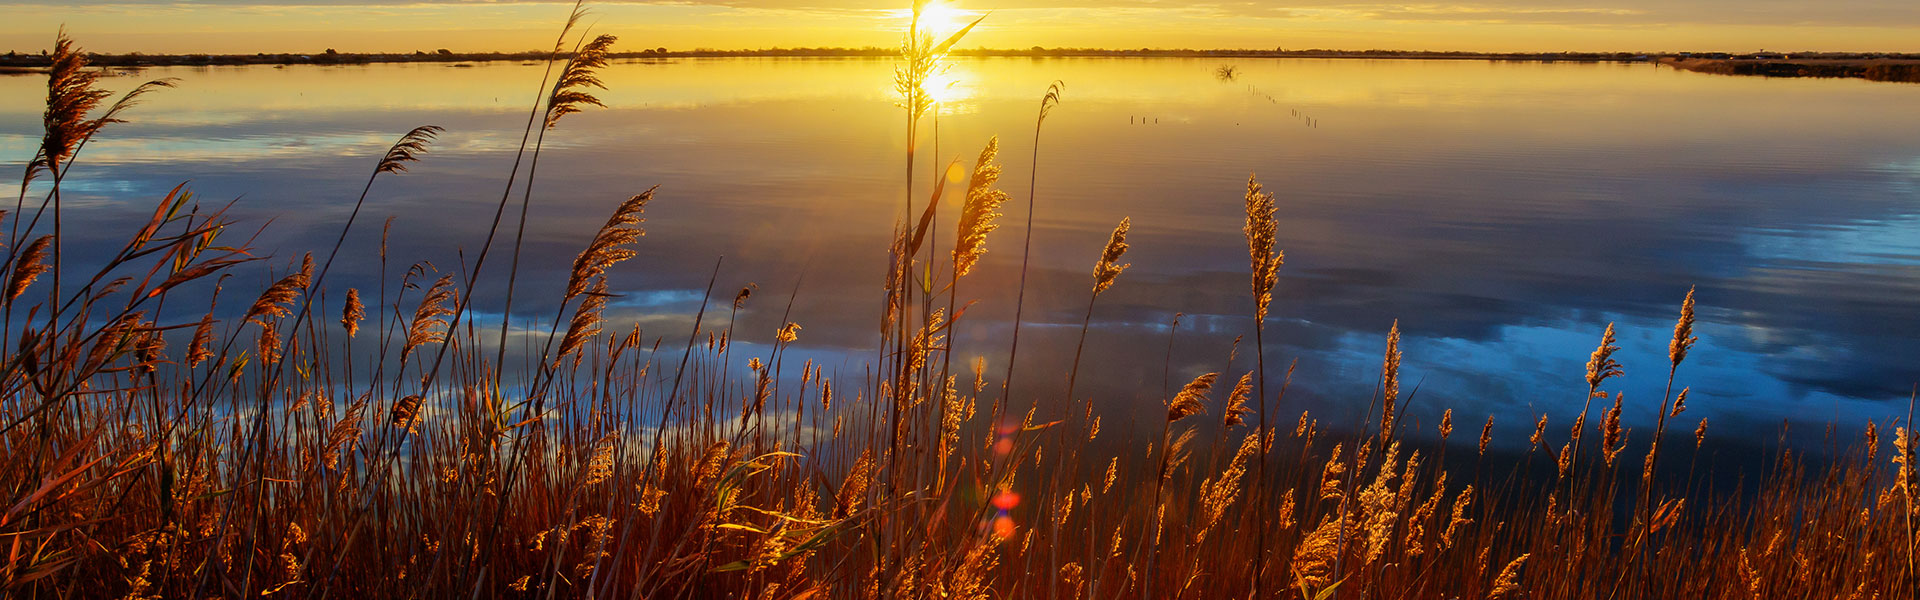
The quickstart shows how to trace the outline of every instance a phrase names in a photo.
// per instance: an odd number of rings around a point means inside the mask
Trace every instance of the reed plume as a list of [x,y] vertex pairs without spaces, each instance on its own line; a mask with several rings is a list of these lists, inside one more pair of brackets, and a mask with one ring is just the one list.
[[43,235],[31,242],[18,256],[16,265],[7,282],[6,291],[6,303],[10,306],[39,276],[52,268],[46,261],[50,244],[54,239],[52,235]]
[[349,288],[347,294],[340,321],[341,326],[349,338],[356,337],[360,322],[364,320],[366,313],[356,288]]
[[1449,438],[1453,428],[1452,418],[1453,410],[1450,408],[1444,410],[1438,427],[1438,431],[1441,437],[1443,443]]
[[1395,423],[1395,411],[1399,396],[1399,369],[1402,356],[1399,349],[1400,335],[1397,318],[1391,326],[1382,365],[1382,405],[1380,437],[1384,443],[1391,439]]
[[418,395],[408,395],[395,402],[391,408],[389,421],[395,427],[409,431],[413,430],[416,420],[419,416],[423,398]]
[[444,129],[443,127],[428,125],[415,128],[402,136],[396,143],[392,145],[376,166],[375,173],[385,173],[396,174],[406,172],[408,163],[417,162],[428,150],[430,145]]
[[453,274],[447,274],[442,276],[431,285],[421,299],[409,323],[401,355],[402,363],[417,348],[426,344],[443,342],[449,332],[441,327],[447,324],[445,317],[452,315],[455,311],[447,305],[458,298],[453,285]]
[[1495,581],[1492,589],[1488,595],[1489,600],[1496,600],[1510,596],[1519,590],[1520,586],[1519,579],[1521,567],[1529,556],[1528,554],[1522,554],[1506,565],[1501,571]]
[[57,36],[50,57],[48,95],[43,120],[45,132],[38,153],[28,168],[28,179],[38,170],[58,169],[83,141],[102,126],[102,122],[86,118],[111,93],[94,87],[101,73],[87,69],[87,58],[76,47],[63,29]]
[[1114,281],[1131,264],[1118,264],[1120,260],[1129,247],[1126,238],[1130,225],[1130,218],[1124,218],[1113,231],[1093,272],[1095,282],[1093,291],[1096,295],[1111,287]]
[[996,162],[998,142],[997,136],[990,138],[976,162],[969,183],[958,222],[953,253],[954,278],[967,275],[985,253],[987,235],[1000,226],[994,221],[1003,214],[996,211],[1009,198],[1006,193],[994,187],[1001,173],[1001,166]]
[[1204,413],[1204,401],[1219,373],[1206,373],[1199,376],[1184,386],[1168,405],[1167,421],[1171,423],[1196,414]]
[[1246,405],[1252,390],[1252,372],[1248,372],[1241,377],[1231,391],[1223,413],[1223,427],[1228,428],[1245,423],[1242,416],[1251,411]]
[[1606,465],[1612,467],[1617,456],[1624,448],[1625,442],[1625,437],[1620,421],[1624,393],[1615,393],[1613,407],[1607,411],[1600,427],[1603,435],[1602,442],[1602,447]]
[[1694,288],[1690,288],[1683,302],[1681,314],[1674,328],[1674,336],[1669,346],[1670,360],[1673,366],[1677,367],[1685,358],[1688,352],[1698,340],[1697,336],[1692,335],[1695,318],[1695,311]]
[[1623,373],[1621,365],[1611,358],[1612,354],[1620,349],[1615,343],[1614,323],[1609,323],[1604,333],[1600,344],[1592,354],[1586,366],[1586,379],[1592,389],[1596,391],[1603,381]]
[[[587,291],[590,280],[600,278],[608,268],[635,255],[634,251],[627,246],[646,234],[639,225],[645,221],[644,212],[646,205],[652,198],[656,187],[634,196],[619,205],[586,248],[574,261],[567,285],[564,300],[570,301]],[[743,294],[735,303],[743,302],[746,292],[743,288]]]
[[608,291],[606,277],[596,277],[585,294],[585,299],[578,304],[554,360],[555,365],[560,360],[577,352],[590,340],[602,332],[601,324],[605,321],[602,314],[607,300],[611,295]]
[[548,98],[544,126],[548,129],[555,128],[562,117],[579,112],[587,105],[605,108],[603,102],[591,93],[591,89],[607,89],[597,76],[597,70],[606,65],[610,49],[617,40],[616,36],[601,34],[583,45],[569,57],[560,74],[555,80]]
[[1251,291],[1256,303],[1255,321],[1257,327],[1263,327],[1271,299],[1271,293],[1276,281],[1278,268],[1284,263],[1284,253],[1275,249],[1277,234],[1276,208],[1273,194],[1263,191],[1263,186],[1250,174],[1245,192],[1246,220],[1244,230],[1248,244],[1251,270]]
[[312,255],[307,255],[303,261],[301,269],[285,276],[268,287],[256,300],[242,319],[266,326],[269,319],[289,316],[292,303],[296,301],[309,282],[312,271]]

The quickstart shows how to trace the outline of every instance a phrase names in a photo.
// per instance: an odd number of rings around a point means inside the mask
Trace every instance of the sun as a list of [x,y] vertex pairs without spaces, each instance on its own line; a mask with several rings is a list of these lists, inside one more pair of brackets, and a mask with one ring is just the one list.
[[[934,37],[938,41],[959,30],[979,17],[978,11],[969,11],[957,8],[948,2],[930,2],[921,9],[919,28],[921,32]],[[910,20],[912,16],[911,10],[901,11],[901,17],[905,20]]]

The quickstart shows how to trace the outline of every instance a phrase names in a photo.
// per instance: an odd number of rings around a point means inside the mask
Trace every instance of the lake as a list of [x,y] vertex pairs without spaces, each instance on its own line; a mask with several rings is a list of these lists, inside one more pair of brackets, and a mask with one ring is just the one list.
[[[1231,380],[1253,365],[1242,195],[1250,172],[1277,196],[1283,266],[1265,339],[1272,377],[1299,361],[1279,422],[1291,423],[1300,412],[1349,421],[1375,392],[1387,331],[1397,318],[1404,334],[1403,390],[1417,390],[1409,413],[1426,428],[1449,406],[1469,438],[1485,414],[1496,414],[1495,438],[1520,442],[1543,411],[1561,428],[1580,410],[1586,360],[1609,321],[1618,326],[1626,375],[1603,387],[1626,393],[1625,422],[1646,431],[1666,383],[1666,350],[1682,297],[1697,285],[1700,339],[1674,384],[1692,387],[1686,423],[1707,415],[1718,431],[1770,436],[1782,421],[1846,426],[1904,414],[1920,364],[1920,86],[1859,81],[1718,77],[1634,64],[1386,60],[956,58],[936,121],[925,124],[914,204],[924,206],[937,164],[975,157],[989,136],[1000,135],[1009,203],[983,263],[960,289],[978,302],[959,323],[956,357],[986,356],[991,374],[1004,368],[1031,182],[1034,186],[1033,243],[1016,397],[1025,402],[1062,387],[1090,290],[1092,267],[1116,222],[1132,218],[1130,268],[1095,305],[1080,385],[1116,415],[1145,410],[1197,372],[1227,370]],[[570,262],[620,200],[658,184],[638,256],[613,271],[612,327],[635,321],[668,348],[683,343],[717,258],[716,307],[750,282],[758,291],[736,322],[741,343],[769,343],[791,299],[801,352],[854,380],[875,353],[889,230],[902,217],[904,130],[887,60],[762,58],[617,61],[603,73],[605,107],[569,117],[545,136],[514,313],[526,323],[551,318]],[[106,80],[117,91],[154,77],[181,78],[87,148],[66,184],[70,235],[117,246],[170,188],[184,181],[208,205],[227,203],[276,268],[330,247],[375,161],[396,136],[420,124],[447,126],[440,145],[408,174],[380,179],[328,287],[393,285],[416,259],[454,272],[484,239],[542,72],[537,64],[157,68]],[[44,78],[0,76],[0,157],[18,174],[38,143]],[[1043,125],[1034,181],[1034,115],[1048,83],[1065,82],[1064,99]],[[492,263],[475,305],[497,324],[505,263]],[[226,287],[247,298],[271,277],[265,268],[245,268]],[[959,185],[947,196],[935,245],[950,246]],[[385,275],[376,251],[385,218],[393,217]],[[1227,363],[1234,337],[1245,334],[1237,360]]]

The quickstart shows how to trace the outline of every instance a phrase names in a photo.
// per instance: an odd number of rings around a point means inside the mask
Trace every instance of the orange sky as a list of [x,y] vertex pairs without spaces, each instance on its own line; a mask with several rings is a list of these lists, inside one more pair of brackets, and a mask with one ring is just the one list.
[[[961,46],[965,47],[1075,47],[1419,49],[1493,51],[1610,51],[1749,50],[1920,51],[1920,0],[1495,0],[1402,4],[1363,0],[1257,0],[1180,4],[1149,0],[947,0],[950,18],[992,9],[992,14]],[[463,0],[434,0],[382,5],[360,0],[68,0],[0,0],[9,16],[0,25],[0,49],[39,51],[63,24],[90,50],[106,52],[317,52],[330,47],[345,51],[408,51],[447,48],[459,51],[523,50],[544,47],[569,8],[563,3]],[[661,0],[657,2],[594,3],[596,30],[621,35],[624,46],[721,49],[808,46],[897,46],[903,3],[868,0]]]

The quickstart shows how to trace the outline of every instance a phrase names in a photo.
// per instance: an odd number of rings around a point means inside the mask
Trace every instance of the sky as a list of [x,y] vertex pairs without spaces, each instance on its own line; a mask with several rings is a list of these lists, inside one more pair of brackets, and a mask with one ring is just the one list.
[[[1186,3],[1151,0],[941,0],[935,15],[948,25],[991,12],[961,47],[1254,48],[1307,48],[1498,51],[1920,51],[1920,0],[1466,0],[1396,3],[1373,0],[1256,0]],[[449,49],[459,52],[530,50],[547,46],[570,6],[561,2],[434,0],[387,4],[353,0],[0,0],[0,49],[33,52],[46,48],[62,25],[90,51],[168,53],[341,52],[380,52]],[[592,3],[595,31],[620,35],[626,48],[739,48],[898,46],[905,0],[645,0]]]

